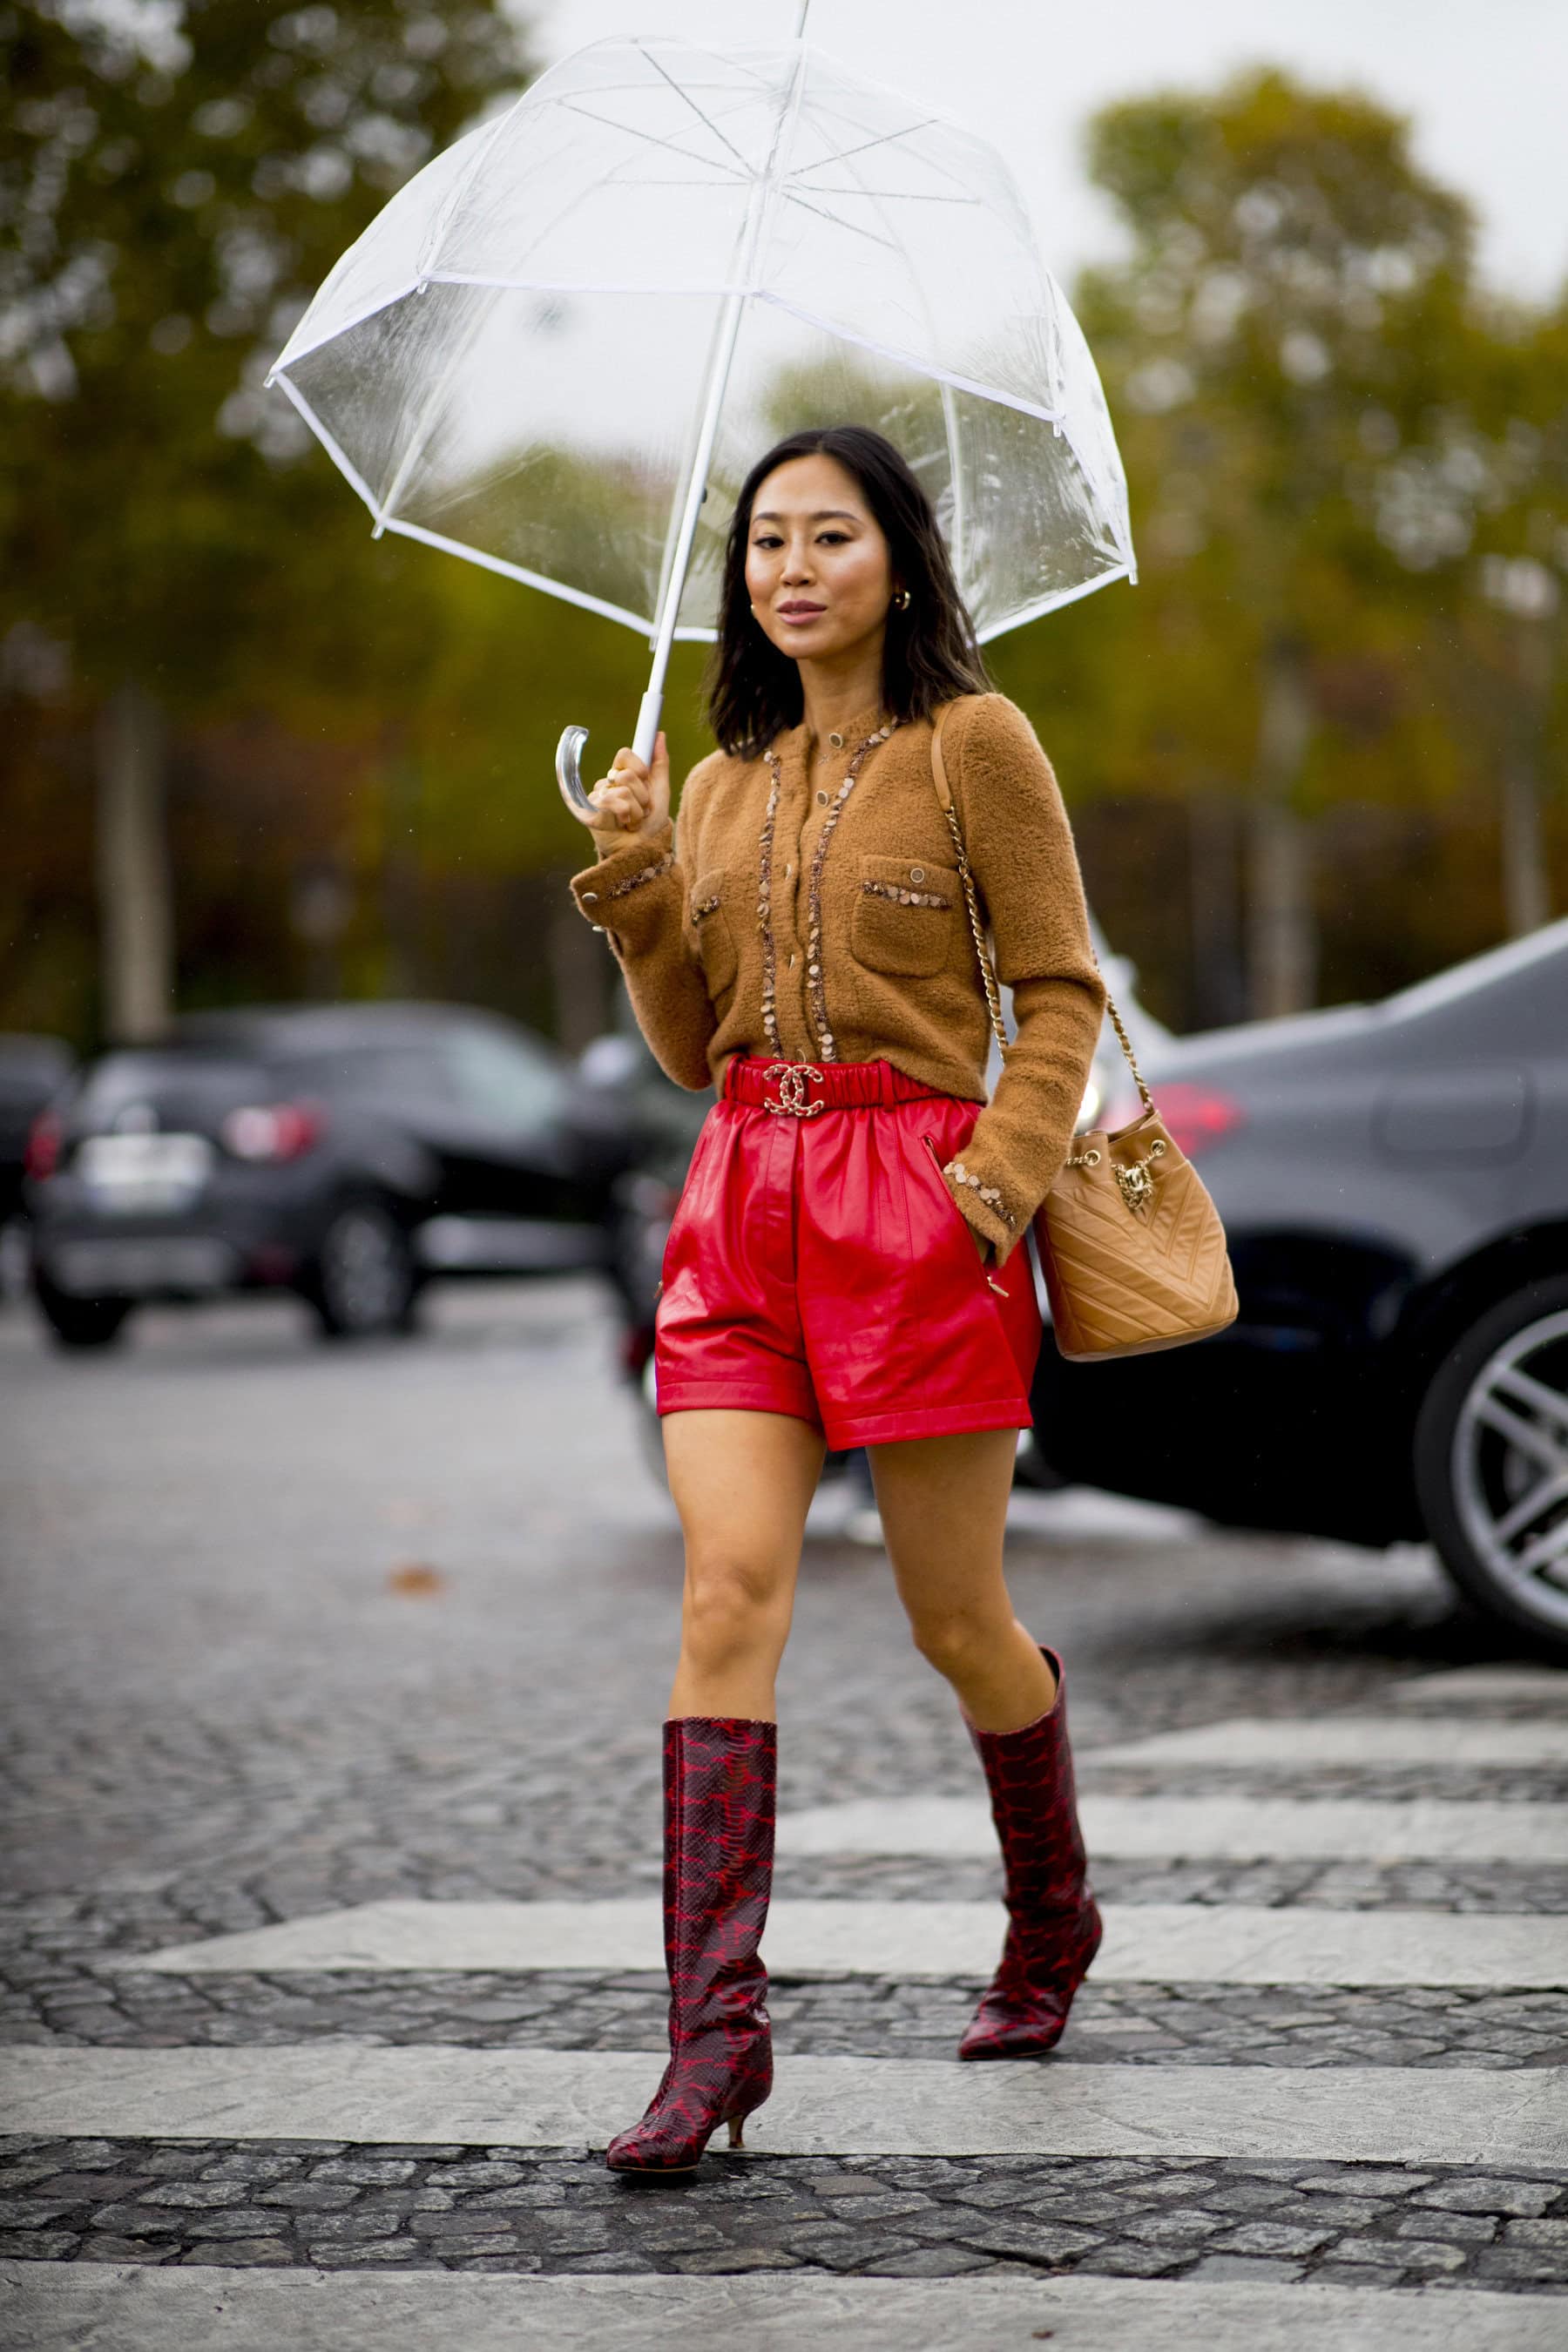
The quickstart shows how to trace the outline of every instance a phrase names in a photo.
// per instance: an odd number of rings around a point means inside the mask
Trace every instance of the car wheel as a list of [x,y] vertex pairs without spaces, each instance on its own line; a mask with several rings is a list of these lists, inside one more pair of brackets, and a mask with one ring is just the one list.
[[36,1299],[58,1345],[67,1349],[82,1350],[107,1348],[120,1339],[134,1302],[129,1299],[79,1297],[60,1290],[40,1276],[34,1283]]
[[1431,1538],[1460,1590],[1478,1606],[1548,1648],[1568,1655],[1568,1278],[1527,1285],[1479,1320],[1449,1353],[1425,1398],[1416,1423],[1415,1465],[1417,1491]]
[[319,1244],[305,1292],[324,1336],[333,1339],[356,1338],[398,1333],[409,1329],[417,1289],[417,1273],[408,1235],[395,1215],[380,1201],[359,1198],[343,1202],[334,1213]]

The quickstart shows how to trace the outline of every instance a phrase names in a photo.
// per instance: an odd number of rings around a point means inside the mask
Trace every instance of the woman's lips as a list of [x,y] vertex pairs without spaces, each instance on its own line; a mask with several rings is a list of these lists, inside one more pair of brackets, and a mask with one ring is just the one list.
[[825,607],[803,605],[791,605],[778,608],[778,617],[784,622],[799,625],[819,617],[826,611]]

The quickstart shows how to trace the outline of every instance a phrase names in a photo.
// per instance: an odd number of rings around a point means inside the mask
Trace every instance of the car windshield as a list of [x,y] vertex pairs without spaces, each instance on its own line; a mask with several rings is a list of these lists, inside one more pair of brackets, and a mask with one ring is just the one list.
[[435,1042],[393,1041],[370,1045],[349,1043],[334,1051],[290,1057],[283,1066],[291,1089],[300,1095],[322,1094],[328,1097],[383,1105],[392,1108],[416,1104],[450,1103],[453,1095],[443,1055]]
[[107,1056],[88,1074],[72,1107],[73,1124],[89,1129],[104,1129],[142,1117],[165,1129],[188,1125],[205,1129],[235,1107],[274,1099],[278,1088],[259,1065],[233,1058],[184,1054],[130,1052]]
[[445,1055],[458,1101],[479,1115],[510,1125],[532,1127],[546,1123],[559,1113],[567,1092],[564,1077],[542,1053],[486,1029],[456,1030],[444,1043]]
[[1384,1001],[1383,1011],[1394,1017],[1418,1014],[1445,1005],[1495,984],[1521,978],[1527,987],[1546,986],[1555,997],[1563,990],[1564,971],[1568,971],[1568,921],[1558,921],[1520,939],[1514,940],[1400,990]]
[[477,1025],[445,1028],[427,1035],[344,1045],[336,1051],[291,1059],[286,1066],[294,1089],[396,1108],[437,1106],[510,1128],[535,1129],[558,1116],[567,1092],[565,1078],[547,1055],[526,1041]]

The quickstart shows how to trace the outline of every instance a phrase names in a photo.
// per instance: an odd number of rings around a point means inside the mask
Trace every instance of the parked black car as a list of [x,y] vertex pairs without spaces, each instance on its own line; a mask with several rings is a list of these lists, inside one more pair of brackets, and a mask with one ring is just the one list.
[[[1544,1645],[1568,1653],[1568,922],[1559,922],[1373,1005],[1341,1008],[1175,1040],[1150,1055],[1145,1076],[1177,1142],[1195,1160],[1226,1223],[1240,1300],[1239,1320],[1213,1339],[1169,1352],[1091,1365],[1065,1363],[1047,1343],[1034,1391],[1037,1446],[1062,1478],[1194,1508],[1220,1523],[1331,1537],[1373,1547],[1427,1538],[1469,1599]],[[1114,1103],[1105,1124],[1115,1129],[1136,1113],[1136,1101]]]
[[414,1004],[268,1010],[188,1017],[159,1045],[111,1052],[89,1066],[34,1128],[26,1196],[33,1224],[34,1286],[40,1307],[62,1343],[84,1348],[111,1341],[138,1301],[288,1286],[308,1300],[327,1336],[406,1328],[420,1285],[435,1275],[530,1271],[600,1264],[611,1184],[635,1148],[623,1119],[595,1117],[552,1049],[509,1022],[477,1010]]

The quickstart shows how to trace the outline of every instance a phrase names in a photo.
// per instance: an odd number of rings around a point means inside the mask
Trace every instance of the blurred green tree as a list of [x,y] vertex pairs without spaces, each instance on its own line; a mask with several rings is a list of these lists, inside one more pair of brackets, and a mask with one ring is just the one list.
[[1446,704],[1475,760],[1488,763],[1501,783],[1501,885],[1506,928],[1514,936],[1535,929],[1552,914],[1550,835],[1561,817],[1568,741],[1560,694],[1568,545],[1568,298],[1542,317],[1506,305],[1488,305],[1469,356],[1465,399],[1435,415],[1425,439],[1408,451],[1405,461],[1454,543],[1463,540],[1465,593],[1456,612],[1452,658],[1442,667]]
[[527,70],[516,21],[494,0],[437,9],[422,0],[349,0],[293,7],[261,0],[0,0],[0,213],[5,224],[0,430],[7,458],[0,501],[0,690],[96,714],[105,1024],[135,1034],[159,1025],[170,1001],[170,925],[159,816],[167,726],[257,705],[299,734],[378,727],[385,692],[438,633],[442,583],[405,563],[366,564],[363,520],[305,454],[305,428],[259,381],[316,284],[398,184]]
[[[1405,122],[1366,98],[1307,89],[1277,71],[1242,77],[1214,95],[1166,93],[1108,108],[1090,127],[1089,165],[1131,234],[1128,259],[1084,277],[1078,303],[1116,414],[1131,484],[1142,583],[1137,598],[1107,600],[1086,620],[1068,614],[1048,652],[1034,631],[1017,654],[1056,684],[1065,747],[1106,790],[1174,792],[1193,810],[1195,886],[1233,811],[1245,829],[1245,982],[1233,1011],[1288,1012],[1317,995],[1317,916],[1333,877],[1313,878],[1310,844],[1324,810],[1395,796],[1436,805],[1465,774],[1467,748],[1453,726],[1452,652],[1476,605],[1474,554],[1511,498],[1532,504],[1538,475],[1549,410],[1562,432],[1563,390],[1531,341],[1473,287],[1468,209],[1414,163]],[[1195,887],[1194,925],[1225,929]],[[1457,923],[1448,953],[1470,944]]]

